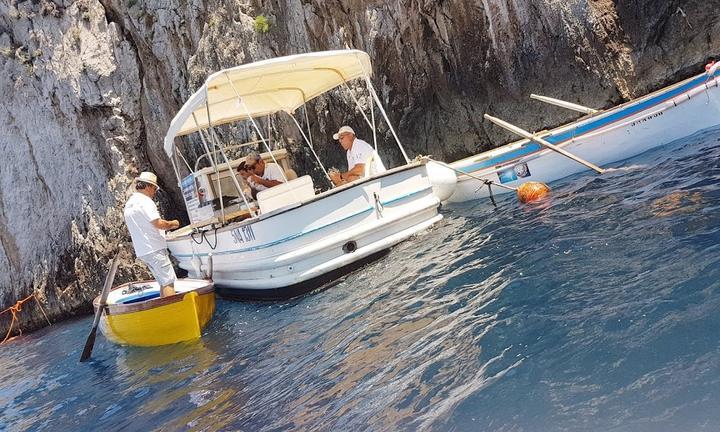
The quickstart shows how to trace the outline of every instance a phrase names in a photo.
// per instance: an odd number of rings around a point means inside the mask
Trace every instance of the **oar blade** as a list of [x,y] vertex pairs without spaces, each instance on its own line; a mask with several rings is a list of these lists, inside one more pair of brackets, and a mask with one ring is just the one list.
[[98,325],[111,288],[112,286],[119,263],[119,252],[113,259],[110,265],[100,297],[100,299],[91,330],[80,358],[80,362],[83,362],[89,359],[93,349]]
[[87,339],[82,353],[80,358],[80,362],[85,362],[90,358],[94,345],[96,337],[96,333],[97,329],[95,326],[91,331]]

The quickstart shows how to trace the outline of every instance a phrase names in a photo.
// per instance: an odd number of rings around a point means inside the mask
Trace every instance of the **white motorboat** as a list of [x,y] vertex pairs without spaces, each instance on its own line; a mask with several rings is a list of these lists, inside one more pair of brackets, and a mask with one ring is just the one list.
[[[716,64],[702,74],[670,86],[648,95],[604,111],[597,111],[577,105],[548,98],[536,97],[564,107],[589,113],[586,117],[555,129],[533,135],[593,164],[600,166],[623,160],[707,128],[720,124],[720,73]],[[486,197],[491,193],[496,194],[506,193],[510,190],[496,184],[514,187],[528,181],[551,182],[587,169],[584,165],[528,138],[454,162],[450,164],[456,171],[474,176],[459,174],[456,192],[450,197],[449,202],[459,202]],[[480,182],[478,178],[494,182],[495,186]]]
[[[423,230],[442,219],[438,206],[454,192],[456,178],[453,172],[422,158],[411,161],[397,138],[370,80],[372,68],[368,54],[357,50],[343,50],[289,56],[239,66],[214,73],[188,100],[173,120],[165,139],[165,151],[172,160],[192,224],[168,234],[168,249],[192,278],[211,275],[220,293],[241,297],[269,299],[293,296],[306,291]],[[296,178],[283,149],[271,149],[271,137],[265,135],[274,116],[289,116],[297,127],[320,168],[329,180],[328,173],[314,150],[305,104],[312,99],[354,80],[359,81],[368,92],[369,107],[363,110],[353,92],[349,92],[373,133],[373,143],[377,149],[375,110],[380,112],[405,158],[405,164],[381,173],[367,172],[365,177],[344,185],[317,193],[318,186],[308,174]],[[286,182],[258,193],[256,202],[247,194],[242,178],[235,169],[243,158],[229,159],[227,146],[220,142],[215,127],[232,122],[246,122],[252,127],[258,139],[240,146],[262,144],[267,151],[261,157],[284,168]],[[205,167],[190,165],[180,151],[176,138],[197,132],[205,152]],[[301,108],[307,128],[304,132],[296,116]]]

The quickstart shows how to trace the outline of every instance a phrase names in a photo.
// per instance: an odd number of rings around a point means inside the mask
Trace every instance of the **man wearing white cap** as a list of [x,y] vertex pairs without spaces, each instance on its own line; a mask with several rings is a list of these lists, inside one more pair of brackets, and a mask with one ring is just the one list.
[[159,189],[156,175],[150,172],[143,172],[135,180],[135,191],[128,200],[124,208],[124,217],[129,230],[137,257],[149,267],[154,277],[160,286],[161,298],[175,294],[174,285],[176,277],[173,267],[168,255],[167,244],[164,235],[164,230],[179,228],[180,224],[178,220],[165,220],[160,217],[157,207],[153,199]]
[[354,130],[348,126],[342,126],[337,133],[333,135],[333,139],[338,141],[346,152],[348,167],[348,172],[341,172],[333,171],[328,173],[334,184],[337,186],[356,180],[365,176],[366,170],[371,175],[384,172],[386,170],[376,151],[366,142],[360,139],[356,138]]

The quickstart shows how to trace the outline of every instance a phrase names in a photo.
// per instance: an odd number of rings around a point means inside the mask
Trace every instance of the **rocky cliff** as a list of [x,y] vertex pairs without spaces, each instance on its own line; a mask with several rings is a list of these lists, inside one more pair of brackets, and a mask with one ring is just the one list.
[[[532,130],[552,126],[573,118],[573,113],[527,100],[532,91],[600,108],[631,98],[698,71],[708,55],[720,53],[719,1],[640,0],[628,3],[605,0],[458,0],[454,1],[260,0],[234,1],[170,0],[155,2],[132,0],[6,0],[0,4],[0,125],[0,310],[31,294],[36,294],[16,317],[25,331],[45,324],[40,305],[52,321],[90,310],[90,299],[100,290],[107,260],[120,250],[124,259],[116,280],[121,281],[147,276],[142,266],[136,265],[122,221],[121,209],[132,179],[139,171],[154,170],[170,191],[161,201],[161,209],[169,218],[182,216],[173,173],[162,151],[162,138],[174,113],[209,73],[221,68],[287,54],[350,47],[366,50],[374,61],[374,82],[405,145],[412,151],[452,160],[502,143],[511,137],[480,119],[488,111]],[[321,101],[310,114],[315,137],[325,137],[341,123],[361,124],[353,112],[336,110]],[[340,162],[332,146],[321,146],[321,157]],[[0,330],[4,336],[12,314],[0,315]],[[265,17],[268,27],[254,25],[257,16]],[[391,151],[384,156],[397,160],[398,155]]]

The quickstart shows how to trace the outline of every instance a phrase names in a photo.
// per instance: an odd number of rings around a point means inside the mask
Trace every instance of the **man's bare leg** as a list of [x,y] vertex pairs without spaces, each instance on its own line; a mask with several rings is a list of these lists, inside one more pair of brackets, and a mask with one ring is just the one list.
[[176,293],[174,289],[174,285],[165,285],[167,286],[162,286],[160,290],[161,296],[162,297],[166,297],[174,295]]

